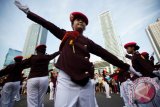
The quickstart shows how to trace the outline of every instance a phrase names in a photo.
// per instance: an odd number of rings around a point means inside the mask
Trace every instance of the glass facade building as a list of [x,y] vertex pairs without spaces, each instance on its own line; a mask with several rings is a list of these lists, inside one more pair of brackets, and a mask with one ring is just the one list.
[[27,34],[23,50],[23,55],[25,58],[30,57],[31,54],[35,54],[35,49],[37,45],[42,44],[46,44],[47,36],[47,31],[48,33],[47,29],[44,28],[38,24],[32,24],[29,28]]
[[101,14],[100,15],[100,19],[102,32],[104,39],[105,45],[105,49],[116,56],[120,59],[125,61],[124,55],[122,50],[122,46],[120,42],[120,39],[116,33],[114,28],[113,23],[110,12],[108,11],[106,12],[105,12]]
[[22,55],[22,52],[11,48],[10,47],[7,53],[5,58],[4,67],[10,64],[13,64],[14,62],[14,57],[17,56]]

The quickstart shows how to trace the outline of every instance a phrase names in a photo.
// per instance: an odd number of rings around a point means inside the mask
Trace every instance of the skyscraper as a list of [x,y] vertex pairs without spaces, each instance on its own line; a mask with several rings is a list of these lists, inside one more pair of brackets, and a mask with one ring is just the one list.
[[22,55],[22,52],[14,49],[9,48],[8,52],[7,53],[5,58],[4,67],[10,64],[13,64],[14,62],[14,57],[17,56]]
[[100,15],[100,19],[102,31],[104,38],[105,45],[105,49],[107,50],[119,58],[123,60],[124,60],[124,57],[122,53],[122,46],[120,42],[120,39],[116,33],[114,27],[110,12],[108,11],[106,12],[105,12],[101,14]]
[[146,32],[150,41],[153,48],[156,56],[159,62],[160,60],[160,17],[159,19],[158,17],[157,22],[154,23],[149,25],[146,29]]
[[44,28],[38,24],[32,24],[29,28],[27,34],[23,50],[23,56],[25,57],[29,57],[30,55],[35,53],[35,47],[40,44],[46,44],[47,36],[47,31],[48,33],[47,29]]
[[[104,35],[105,49],[116,56],[120,59],[124,61],[125,61],[125,59],[122,48],[122,45],[120,41],[121,41],[118,35],[116,34],[113,23],[110,12],[109,11],[105,12],[101,14],[100,15],[100,19],[102,31],[103,37]],[[113,66],[110,67],[112,68],[110,68],[113,73]]]

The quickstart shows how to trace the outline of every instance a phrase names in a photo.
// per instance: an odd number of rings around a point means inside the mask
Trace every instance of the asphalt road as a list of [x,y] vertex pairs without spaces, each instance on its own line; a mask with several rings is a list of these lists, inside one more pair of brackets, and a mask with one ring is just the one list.
[[[97,95],[96,93],[97,102],[99,106],[100,107],[123,107],[124,106],[122,98],[120,98],[119,94],[111,94],[111,97],[113,98],[108,99],[106,98],[104,93],[98,93]],[[26,96],[22,96],[20,101],[15,103],[15,107],[27,107],[27,101]],[[46,93],[45,100],[45,104],[44,102],[45,106],[46,107],[53,107],[53,100],[51,101],[47,99],[49,99],[49,95],[47,94]]]

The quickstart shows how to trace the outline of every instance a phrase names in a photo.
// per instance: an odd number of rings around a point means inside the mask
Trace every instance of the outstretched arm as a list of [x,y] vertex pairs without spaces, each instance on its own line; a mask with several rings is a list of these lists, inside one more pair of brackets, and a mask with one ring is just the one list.
[[41,17],[30,11],[27,13],[27,17],[33,21],[41,25],[47,29],[54,35],[59,39],[62,40],[64,35],[66,31],[63,29],[61,29],[52,23],[46,20]]
[[100,57],[106,61],[112,64],[113,64],[113,65],[128,71],[129,69],[129,65],[120,60],[115,56],[100,46],[93,42],[94,41],[89,40],[89,45],[90,43],[89,48],[89,50],[91,53],[96,55]]
[[53,59],[60,54],[60,51],[54,53],[50,55],[49,56],[51,61]]
[[28,18],[33,21],[41,25],[47,29],[54,35],[59,39],[62,40],[64,35],[66,31],[63,29],[61,29],[52,23],[39,16],[34,13],[30,11],[29,7],[25,5],[23,5],[17,0],[15,2],[15,4],[16,6],[25,13],[26,13]]
[[125,63],[121,60],[120,60],[115,56],[100,46],[93,42],[94,41],[89,40],[89,47],[88,47],[90,52],[93,54],[94,54],[101,57],[101,58],[115,66],[116,66],[123,69],[127,71],[133,72],[135,74],[139,76],[141,76],[141,74],[140,73],[135,71],[132,66],[131,66],[126,63]]
[[33,56],[30,57],[26,59],[22,60],[21,65],[23,69],[25,69],[31,67],[31,57]]
[[10,65],[9,65],[5,68],[1,70],[0,71],[0,77],[4,76],[10,73],[12,70],[14,66],[14,64]]

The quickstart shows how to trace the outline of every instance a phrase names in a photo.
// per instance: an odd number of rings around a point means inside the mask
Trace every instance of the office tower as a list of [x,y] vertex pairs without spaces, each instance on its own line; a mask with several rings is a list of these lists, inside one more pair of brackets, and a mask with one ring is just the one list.
[[157,22],[154,23],[149,25],[146,29],[146,32],[150,41],[153,48],[156,56],[159,62],[160,60],[160,17],[159,19],[158,17]]

